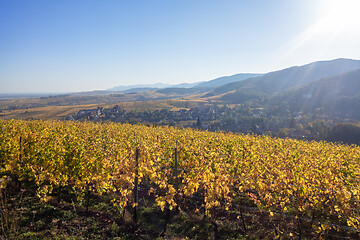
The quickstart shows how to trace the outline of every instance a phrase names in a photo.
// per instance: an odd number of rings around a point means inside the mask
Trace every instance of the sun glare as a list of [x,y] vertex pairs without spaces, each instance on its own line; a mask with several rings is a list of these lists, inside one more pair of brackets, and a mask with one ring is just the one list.
[[[354,49],[354,44],[360,40],[360,16],[359,12],[360,8],[360,0],[326,0],[322,1],[314,1],[313,9],[316,13],[317,19],[307,28],[296,36],[288,43],[286,52],[282,56],[284,59],[292,55],[299,57],[299,54],[310,52],[318,58],[344,57],[345,56],[349,57],[353,56],[354,52],[358,52],[358,48]],[[334,52],[334,56],[330,55]]]
[[360,0],[327,0],[322,7],[322,13],[321,19],[319,23],[320,27],[324,30],[330,30],[341,31],[345,30],[347,31],[353,28],[358,28],[360,23],[360,17],[359,13],[360,7]]

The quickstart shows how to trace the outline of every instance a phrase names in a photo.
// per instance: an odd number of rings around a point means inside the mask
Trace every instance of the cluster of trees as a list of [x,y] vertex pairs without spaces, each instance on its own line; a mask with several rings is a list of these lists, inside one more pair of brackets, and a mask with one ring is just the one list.
[[305,138],[311,140],[322,140],[331,142],[335,142],[347,144],[355,144],[360,145],[360,123],[339,123],[332,125],[327,125],[323,119],[319,121],[309,122],[307,126],[303,127],[301,124],[297,124],[291,127],[287,128],[282,128],[279,132],[279,137]]
[[326,134],[324,137],[325,140],[333,142],[340,142],[348,144],[355,144],[360,145],[360,124],[348,123],[341,123],[333,126],[334,127],[327,128]]
[[198,107],[173,111],[166,109],[152,111],[148,110],[139,112],[135,111],[127,111],[117,106],[108,109],[104,108],[99,108],[87,110],[81,110],[69,119],[72,120],[110,121],[135,124],[142,123],[156,125],[184,126],[211,131],[227,131],[243,133],[265,134],[280,137],[286,137],[311,140],[323,140],[335,142],[341,142],[349,144],[359,144],[360,140],[360,125],[355,123],[343,123],[350,120],[346,116],[338,117],[330,116],[319,110],[312,113],[292,112],[286,103],[284,103],[267,108],[262,108],[263,104],[257,100],[246,104],[241,104],[233,106],[222,105],[222,106],[217,105]]

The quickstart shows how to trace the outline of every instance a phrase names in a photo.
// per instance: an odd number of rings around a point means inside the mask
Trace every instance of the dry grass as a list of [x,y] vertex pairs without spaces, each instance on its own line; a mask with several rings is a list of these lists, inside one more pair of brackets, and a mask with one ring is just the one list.
[[98,105],[91,104],[93,105],[88,105],[66,106],[53,106],[33,108],[28,109],[24,109],[4,111],[0,117],[2,119],[8,120],[11,119],[40,119],[44,120],[53,119],[62,120],[66,119],[66,117],[71,115],[77,112],[82,109],[89,109],[97,107]]
[[[112,102],[109,100],[110,103],[96,103],[90,104],[68,105],[52,106],[30,107],[39,104],[44,105],[48,104],[45,99],[35,98],[31,98],[27,99],[9,100],[2,102],[2,107],[7,106],[24,106],[29,105],[29,107],[24,107],[23,109],[11,110],[3,110],[0,114],[0,119],[8,120],[11,119],[37,119],[48,120],[50,119],[63,120],[83,109],[93,109],[99,107],[110,108],[117,105],[126,110],[140,112],[148,110],[152,111],[164,109],[167,109],[171,111],[177,111],[181,109],[188,109],[196,107],[209,105],[208,100],[198,99],[178,99],[162,100],[144,101],[122,102]],[[42,99],[46,102],[41,102]]]

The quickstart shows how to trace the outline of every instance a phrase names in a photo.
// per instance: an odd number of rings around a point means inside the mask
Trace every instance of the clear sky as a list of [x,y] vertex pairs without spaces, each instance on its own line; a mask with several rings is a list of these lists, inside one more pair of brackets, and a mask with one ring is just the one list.
[[176,0],[96,0],[64,0],[60,1],[38,0],[0,0],[0,93],[49,92],[70,92],[112,88],[119,85],[144,84],[161,82],[170,84],[210,80],[217,77],[239,73],[263,73],[297,65],[303,65],[314,61],[341,58],[360,59],[360,0]]

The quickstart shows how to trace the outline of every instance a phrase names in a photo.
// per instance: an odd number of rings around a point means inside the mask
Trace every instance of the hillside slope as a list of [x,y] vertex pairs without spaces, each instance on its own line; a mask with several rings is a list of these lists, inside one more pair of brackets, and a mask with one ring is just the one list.
[[[285,91],[293,87],[297,87],[325,78],[341,74],[358,69],[360,69],[360,60],[342,59],[336,59],[329,61],[324,61],[316,62],[301,66],[295,66],[282,70],[273,72],[257,77],[238,82],[231,83],[214,89],[211,93],[211,95],[215,95],[226,94],[220,97],[223,101],[238,102],[241,100],[255,98],[271,96],[271,95]],[[249,97],[244,98],[244,95]]]
[[355,114],[360,115],[360,69],[343,74],[319,80],[299,88],[293,89],[275,97],[268,104],[278,104],[281,102],[286,102],[296,111],[311,112],[316,109],[320,109],[328,114]]
[[194,88],[214,88],[222,86],[230,83],[237,82],[251,78],[256,77],[263,75],[264,74],[246,73],[241,73],[233,75],[221,77],[208,81],[195,85]]

